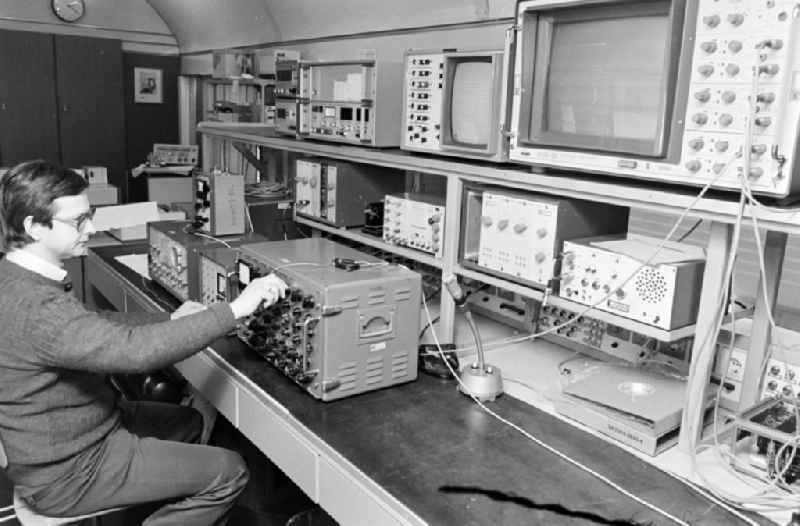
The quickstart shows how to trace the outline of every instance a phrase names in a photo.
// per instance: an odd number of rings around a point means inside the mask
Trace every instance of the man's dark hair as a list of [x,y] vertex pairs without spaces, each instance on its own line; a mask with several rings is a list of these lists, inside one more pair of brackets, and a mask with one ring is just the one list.
[[52,204],[54,200],[61,197],[79,195],[88,187],[88,182],[74,171],[43,160],[35,160],[22,163],[14,167],[0,178],[0,234],[2,234],[2,247],[5,251],[26,245],[34,241],[25,231],[24,220],[27,216],[31,216],[35,222],[52,227]]

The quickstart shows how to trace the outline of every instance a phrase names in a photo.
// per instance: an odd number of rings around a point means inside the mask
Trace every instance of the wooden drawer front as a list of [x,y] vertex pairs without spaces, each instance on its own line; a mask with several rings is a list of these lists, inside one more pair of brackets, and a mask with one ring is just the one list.
[[360,526],[371,526],[375,525],[388,526],[406,526],[410,524],[380,504],[379,498],[363,486],[350,475],[335,465],[325,457],[320,457],[319,462],[319,504],[341,524]]
[[87,280],[87,286],[95,289],[119,311],[124,313],[125,307],[124,293],[116,277],[109,272],[105,267],[99,264],[91,257],[86,257],[85,265]]
[[212,404],[235,426],[238,426],[237,405],[238,388],[233,379],[201,352],[175,364],[176,369]]
[[317,454],[313,448],[291,428],[289,424],[273,410],[245,390],[240,390],[239,429],[257,447],[288,475],[312,500],[316,501]]

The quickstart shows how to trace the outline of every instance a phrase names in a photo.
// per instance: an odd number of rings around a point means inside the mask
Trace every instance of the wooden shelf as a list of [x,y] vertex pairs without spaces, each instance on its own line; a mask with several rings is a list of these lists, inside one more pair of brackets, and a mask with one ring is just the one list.
[[404,247],[386,243],[380,238],[362,233],[360,228],[354,228],[348,229],[339,227],[335,227],[310,219],[302,217],[295,217],[295,222],[312,227],[312,228],[332,234],[376,248],[440,269],[442,268],[442,261],[439,259],[426,253]]
[[[675,186],[595,175],[556,175],[535,173],[528,167],[475,162],[460,160],[456,161],[420,154],[414,154],[396,149],[377,149],[300,139],[277,135],[272,127],[252,128],[245,132],[230,125],[203,122],[198,125],[198,131],[210,137],[250,143],[309,155],[329,157],[393,168],[460,178],[464,181],[511,186],[518,189],[636,208],[677,216],[693,202],[700,189]],[[731,224],[736,222],[738,211],[738,197],[731,193],[714,192],[713,196],[701,198],[687,216]],[[773,231],[800,234],[800,208],[781,211],[757,210],[746,206],[745,217],[756,215],[760,227]]]

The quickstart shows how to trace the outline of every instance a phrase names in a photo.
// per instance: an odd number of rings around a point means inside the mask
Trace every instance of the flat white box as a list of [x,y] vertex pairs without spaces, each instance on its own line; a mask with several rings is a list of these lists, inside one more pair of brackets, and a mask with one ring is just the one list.
[[[108,233],[120,241],[145,240],[147,237],[147,223],[143,223],[139,225],[121,228],[113,228],[108,230]],[[158,210],[159,220],[186,220],[186,215],[184,211],[170,211]]]
[[556,411],[561,414],[620,442],[652,456],[656,455],[675,444],[679,436],[679,426],[658,436],[653,430],[647,430],[642,426],[622,418],[616,418],[609,412],[582,402],[574,401],[565,396],[553,401]]
[[118,190],[113,184],[91,184],[86,191],[91,205],[95,206],[117,204],[118,202]]

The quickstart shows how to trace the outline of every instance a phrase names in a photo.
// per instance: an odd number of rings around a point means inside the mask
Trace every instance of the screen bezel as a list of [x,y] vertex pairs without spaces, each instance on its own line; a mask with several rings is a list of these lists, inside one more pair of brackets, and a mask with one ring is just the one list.
[[[444,55],[444,78],[442,94],[442,113],[440,143],[442,149],[483,154],[487,156],[492,156],[498,151],[499,138],[501,122],[500,109],[501,90],[503,89],[502,68],[502,53],[491,52],[483,53],[449,53]],[[491,98],[492,104],[490,120],[491,126],[486,145],[473,145],[454,140],[452,134],[452,105],[455,74],[458,64],[478,61],[491,63],[492,79],[492,91]]]
[[[631,155],[657,159],[671,158],[670,137],[680,133],[675,105],[682,95],[677,92],[680,85],[679,70],[682,58],[685,0],[640,0],[636,1],[596,3],[584,6],[573,4],[561,7],[527,9],[521,14],[522,24],[524,28],[521,53],[521,83],[522,89],[516,130],[518,147],[549,147],[568,150],[582,150],[613,154]],[[553,25],[562,22],[592,21],[607,18],[619,18],[620,10],[624,10],[624,16],[632,18],[664,13],[664,3],[668,4],[667,14],[669,39],[662,68],[666,83],[660,95],[662,111],[659,116],[659,132],[653,140],[614,138],[599,138],[594,136],[549,132],[544,129],[544,110],[546,75],[535,73],[548,71]]]

